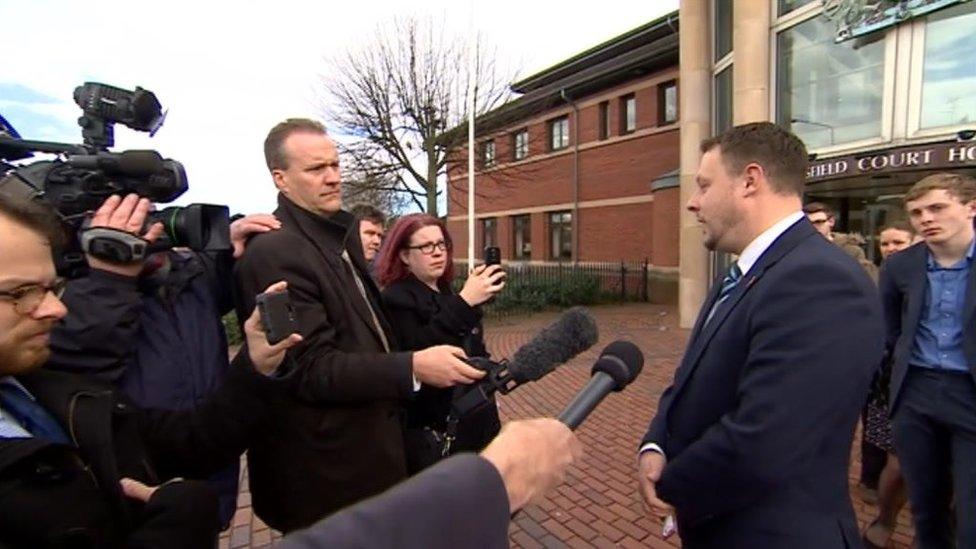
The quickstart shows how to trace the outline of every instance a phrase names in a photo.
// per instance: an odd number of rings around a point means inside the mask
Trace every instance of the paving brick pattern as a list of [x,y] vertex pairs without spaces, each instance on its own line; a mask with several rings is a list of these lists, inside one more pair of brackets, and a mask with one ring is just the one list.
[[[655,410],[660,394],[670,382],[688,336],[688,331],[677,328],[675,308],[646,304],[593,307],[601,333],[600,340],[593,348],[538,382],[527,384],[498,400],[503,420],[557,415],[589,378],[589,368],[605,345],[616,339],[628,339],[639,345],[647,358],[643,373],[626,391],[612,394],[593,412],[577,433],[587,451],[582,463],[570,470],[566,483],[537,505],[526,508],[510,523],[509,532],[512,547],[524,549],[582,547],[667,548],[681,546],[678,539],[661,540],[659,523],[644,512],[636,487],[634,452]],[[510,318],[489,323],[486,333],[489,350],[497,357],[511,356],[515,350],[556,317],[556,313],[542,313],[525,317]],[[281,538],[252,514],[245,469],[237,513],[233,526],[221,536],[220,548],[264,547]],[[902,513],[891,548],[907,549],[913,540],[908,511]],[[877,513],[876,507],[865,504],[855,495],[854,502],[861,528]],[[858,458],[852,455],[851,490],[857,483]]]

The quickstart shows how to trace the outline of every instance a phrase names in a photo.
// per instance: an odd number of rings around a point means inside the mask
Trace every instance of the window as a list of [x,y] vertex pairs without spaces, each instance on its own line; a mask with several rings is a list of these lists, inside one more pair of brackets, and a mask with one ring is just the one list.
[[713,0],[714,18],[714,62],[718,62],[731,52],[733,47],[733,0]]
[[551,249],[550,259],[560,260],[572,258],[572,212],[564,211],[566,212],[559,212],[551,213],[549,217]]
[[826,18],[817,16],[777,34],[777,80],[776,85],[777,123],[789,128],[803,140],[810,149],[874,138],[882,135],[882,107],[884,91],[885,40],[883,35],[878,39],[867,42],[855,49],[847,43],[835,44],[835,24]]
[[732,95],[733,71],[733,65],[729,66],[717,74],[714,79],[713,135],[717,135],[731,128],[733,124],[733,99]]
[[621,134],[632,132],[636,129],[636,98],[634,94],[630,94],[621,98]]
[[933,13],[927,17],[924,32],[924,50],[921,73],[921,108],[919,128],[924,129],[976,123],[976,64],[971,53],[976,49],[976,35],[971,30],[976,27],[976,4],[970,2]]
[[495,164],[496,158],[496,152],[494,139],[483,142],[482,149],[482,156],[483,166],[486,168],[491,167]]
[[659,125],[665,125],[675,123],[678,119],[678,101],[677,84],[673,81],[658,85]]
[[513,230],[513,245],[514,259],[519,260],[529,260],[531,257],[531,215],[512,216]]
[[553,120],[549,122],[550,138],[550,147],[553,151],[562,149],[568,147],[569,143],[569,120],[567,115]]
[[[778,0],[778,15],[781,16],[797,9],[814,1],[815,0]],[[731,3],[732,0],[716,0],[716,2],[727,1]]]
[[611,130],[610,124],[609,103],[607,100],[599,104],[599,119],[598,123],[599,127],[599,139],[606,139],[610,136]]
[[527,129],[521,129],[514,134],[513,139],[513,156],[514,160],[520,160],[526,158],[528,155],[528,139],[529,135]]
[[482,220],[483,242],[485,248],[490,247],[497,246],[497,218],[485,218]]

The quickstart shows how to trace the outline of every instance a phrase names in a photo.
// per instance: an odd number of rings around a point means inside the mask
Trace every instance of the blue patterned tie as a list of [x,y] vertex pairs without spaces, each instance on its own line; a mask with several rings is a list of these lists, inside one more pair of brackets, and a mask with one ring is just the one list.
[[7,381],[0,381],[0,406],[17,420],[23,428],[35,437],[52,442],[64,444],[71,444],[64,430],[50,414],[27,393],[16,385]]
[[731,266],[727,274],[723,279],[719,293],[705,321],[705,326],[711,320],[720,305],[726,300],[742,279],[742,272],[736,261]]

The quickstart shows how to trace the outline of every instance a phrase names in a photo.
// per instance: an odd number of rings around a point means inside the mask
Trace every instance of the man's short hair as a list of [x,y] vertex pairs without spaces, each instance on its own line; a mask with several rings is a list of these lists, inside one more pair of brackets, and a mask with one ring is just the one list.
[[910,201],[917,200],[932,190],[944,190],[964,204],[976,199],[976,180],[969,176],[961,174],[944,172],[927,176],[914,184],[902,199],[906,204]]
[[65,242],[65,234],[61,219],[54,208],[39,198],[29,198],[13,193],[3,191],[6,183],[16,184],[12,179],[18,177],[12,174],[0,177],[0,214],[9,218],[23,225],[46,238],[54,248],[62,246]]
[[381,227],[385,226],[387,220],[387,216],[384,212],[370,204],[357,204],[350,208],[351,213],[358,219],[370,221],[372,223]]
[[733,127],[719,135],[702,141],[700,149],[703,154],[716,147],[720,150],[726,169],[733,174],[740,174],[749,163],[756,163],[762,166],[774,192],[778,194],[802,196],[804,189],[808,164],[808,153],[802,141],[792,133],[770,122],[757,122]]
[[318,121],[302,118],[289,118],[273,127],[269,132],[264,143],[264,151],[267,167],[272,172],[276,169],[287,169],[289,160],[283,146],[287,138],[293,133],[302,132],[314,133],[328,135],[325,126]]
[[811,202],[803,205],[803,213],[807,215],[822,212],[826,215],[829,220],[835,218],[835,214],[832,208],[828,205],[822,202]]

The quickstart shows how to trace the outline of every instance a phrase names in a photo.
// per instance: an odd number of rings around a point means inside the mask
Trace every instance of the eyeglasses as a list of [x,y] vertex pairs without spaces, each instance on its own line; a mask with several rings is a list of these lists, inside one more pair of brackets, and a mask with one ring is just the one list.
[[0,300],[4,300],[12,302],[15,310],[18,314],[27,315],[34,313],[44,300],[49,292],[54,294],[57,298],[61,298],[66,288],[67,280],[58,276],[50,285],[31,284],[26,285],[7,291],[0,291]]
[[431,242],[420,245],[414,246],[407,246],[408,249],[414,249],[419,250],[422,254],[427,255],[432,255],[436,249],[440,251],[445,251],[449,248],[445,240],[441,240],[436,242],[431,243]]

